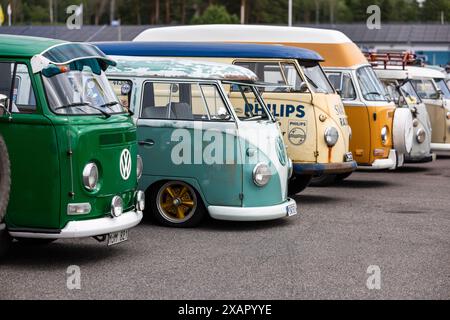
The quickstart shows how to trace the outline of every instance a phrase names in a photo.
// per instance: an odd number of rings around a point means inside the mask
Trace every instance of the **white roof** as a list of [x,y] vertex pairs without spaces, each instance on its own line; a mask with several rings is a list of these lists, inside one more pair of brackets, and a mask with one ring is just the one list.
[[445,74],[434,68],[424,67],[410,66],[406,66],[404,70],[401,66],[388,66],[387,70],[382,67],[374,67],[374,70],[378,77],[382,79],[404,79],[408,78],[412,79],[423,78],[445,78]]
[[182,26],[155,28],[149,28],[138,35],[133,41],[185,41],[208,42],[221,42],[225,41],[248,42],[271,42],[275,39],[280,43],[351,43],[352,41],[343,33],[335,30],[298,27],[268,26],[260,25],[196,25],[194,26]]
[[445,78],[445,74],[433,68],[424,67],[420,67],[408,66],[406,68],[408,71],[410,78],[440,78],[444,79]]
[[201,79],[227,80],[242,81],[247,81],[254,82],[258,80],[257,76],[250,70],[242,67],[229,64],[181,59],[165,58],[133,57],[117,56],[112,56],[117,63],[116,67],[111,67],[107,69],[107,75],[126,75],[165,78],[178,78]]
[[407,79],[408,77],[408,72],[407,70],[402,68],[403,67],[396,67],[390,66],[388,69],[380,68],[375,67],[374,70],[377,76],[381,79]]

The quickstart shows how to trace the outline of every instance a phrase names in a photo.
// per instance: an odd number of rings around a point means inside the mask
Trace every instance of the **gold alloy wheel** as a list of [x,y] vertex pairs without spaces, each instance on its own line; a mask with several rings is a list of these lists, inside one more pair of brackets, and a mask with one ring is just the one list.
[[197,208],[197,199],[196,194],[192,187],[191,187],[185,183],[177,181],[170,181],[163,185],[159,190],[157,196],[157,207],[159,212],[163,217],[165,219],[173,223],[182,223],[189,220],[194,214]]

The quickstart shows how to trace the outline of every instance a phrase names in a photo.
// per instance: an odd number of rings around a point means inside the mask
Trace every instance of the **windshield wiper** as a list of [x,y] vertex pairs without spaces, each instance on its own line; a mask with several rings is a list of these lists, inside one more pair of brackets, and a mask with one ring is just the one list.
[[107,108],[112,111],[114,111],[111,107],[115,105],[119,104],[119,102],[115,101],[107,103],[106,103],[99,106],[97,107],[100,108]]
[[55,111],[58,110],[72,108],[74,108],[82,106],[89,106],[89,103],[74,103],[66,105],[65,105],[55,108]]
[[[244,119],[243,121],[249,121],[263,119],[263,116],[259,115],[254,115],[256,116],[253,116],[249,118]],[[264,120],[265,119],[268,117],[264,116]]]
[[[94,106],[87,102],[82,102],[80,103],[74,103],[58,107],[54,110],[59,110],[63,109],[72,108],[78,107],[85,106],[92,108],[98,111],[107,118],[111,117],[111,115],[104,111]],[[80,110],[81,110],[84,112],[81,108]]]
[[305,74],[305,76],[310,83],[317,89],[319,88],[317,84],[315,84],[315,82],[309,77]]
[[132,116],[134,115],[134,111],[133,113],[129,108],[125,108],[122,104],[116,101],[111,102],[107,103],[99,106],[99,108],[106,107],[112,111],[114,111],[111,107],[115,105],[120,105],[122,108],[126,109],[129,115]]
[[384,95],[378,92],[368,92],[363,94],[364,98],[365,98],[370,95],[376,95],[381,96],[385,98],[386,98]]
[[98,111],[103,115],[104,115],[106,119],[110,118],[111,116],[110,114],[103,110],[90,104],[88,106]]

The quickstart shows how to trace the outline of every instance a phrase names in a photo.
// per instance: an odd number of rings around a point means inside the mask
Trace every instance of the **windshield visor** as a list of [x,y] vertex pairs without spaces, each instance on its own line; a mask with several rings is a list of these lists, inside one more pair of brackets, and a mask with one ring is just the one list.
[[[50,48],[40,54],[34,56],[31,61],[33,73],[38,73],[52,64],[57,65],[65,65],[77,61],[89,59],[94,59],[98,61],[99,70],[104,71],[110,66],[114,66],[117,64],[108,57],[99,49],[95,46],[89,44],[79,43],[65,43]],[[94,72],[99,73],[97,70]]]

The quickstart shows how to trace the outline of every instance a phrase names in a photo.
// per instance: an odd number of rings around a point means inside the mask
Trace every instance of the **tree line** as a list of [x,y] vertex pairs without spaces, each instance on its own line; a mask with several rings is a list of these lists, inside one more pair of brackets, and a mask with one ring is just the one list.
[[[239,23],[242,18],[244,23],[255,24],[287,24],[288,0],[0,0],[3,10],[6,16],[6,8],[9,2],[12,8],[12,24],[63,24],[67,18],[66,8],[71,5],[83,4],[83,18],[84,24],[108,24],[113,20],[129,25],[151,24],[155,25],[213,23]],[[381,8],[381,16],[382,22],[425,22],[448,23],[450,19],[450,0],[293,0],[293,22],[310,24],[319,23],[341,23],[364,22],[368,16],[366,12],[368,6],[375,4]],[[241,7],[245,8],[241,17]]]

